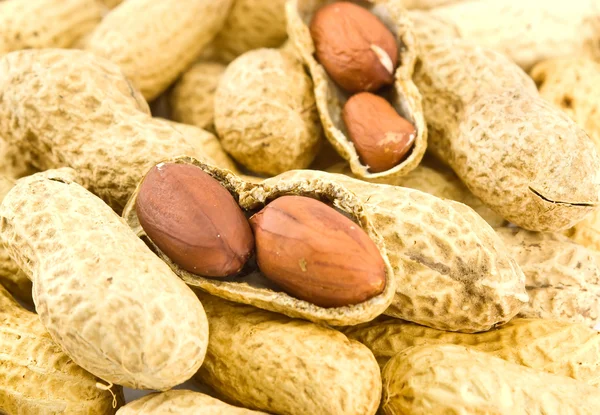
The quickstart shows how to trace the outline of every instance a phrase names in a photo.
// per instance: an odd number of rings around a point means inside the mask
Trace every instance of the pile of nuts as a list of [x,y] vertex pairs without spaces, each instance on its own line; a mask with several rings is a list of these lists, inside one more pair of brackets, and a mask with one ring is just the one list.
[[[595,0],[572,0],[568,6],[536,0],[0,0],[0,369],[2,414],[170,414],[376,415],[471,413],[518,414],[600,413],[600,152],[600,97],[600,11]],[[134,400],[131,389],[148,391]]]

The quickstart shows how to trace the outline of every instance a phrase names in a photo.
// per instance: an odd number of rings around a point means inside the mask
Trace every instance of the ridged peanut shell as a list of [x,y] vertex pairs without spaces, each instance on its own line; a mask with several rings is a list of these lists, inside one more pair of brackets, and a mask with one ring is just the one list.
[[[2,383],[2,392],[0,392],[0,412],[17,415],[46,415],[50,414],[97,415],[114,414],[116,410],[113,406],[113,395],[108,391],[97,387],[98,379],[75,364],[54,342],[35,313],[26,310],[17,303],[4,288],[0,286],[0,379]],[[114,395],[114,406],[124,404],[122,388],[114,385],[111,390]]]
[[42,174],[20,180],[4,199],[0,211],[0,236],[7,246],[11,256],[33,282],[33,297],[40,320],[55,341],[77,364],[105,381],[133,388],[164,390],[184,382],[192,376],[203,361],[208,339],[206,315],[194,293],[159,259],[146,246],[106,204],[79,185],[64,177],[45,178]]
[[263,181],[263,188],[277,187],[284,188],[287,182],[293,182],[303,178],[307,183],[332,182],[347,188],[362,201],[365,213],[378,233],[382,236],[394,274],[396,291],[393,302],[384,314],[443,330],[467,332],[484,331],[509,321],[527,301],[524,275],[492,228],[474,211],[461,203],[441,199],[420,191],[396,186],[380,185],[353,179],[343,175],[312,171],[294,171]]
[[382,370],[383,392],[381,412],[386,415],[411,414],[415,415],[468,414],[493,414],[497,415],[534,414],[554,414],[591,415],[600,412],[600,396],[596,387],[567,377],[547,373],[509,362],[482,352],[456,345],[415,346],[393,357]]
[[305,72],[300,62],[276,49],[258,49],[246,53],[234,60],[227,68],[221,78],[214,97],[215,126],[224,149],[237,161],[248,169],[259,174],[274,175],[290,170],[308,167],[318,152],[322,139],[322,131],[313,93],[311,80]]
[[119,415],[161,415],[165,414],[180,415],[260,415],[265,413],[237,407],[230,405],[202,393],[186,390],[170,390],[165,392],[150,394],[129,403],[116,412]]
[[286,3],[286,12],[288,24],[288,35],[293,43],[298,54],[307,68],[312,78],[316,103],[326,137],[336,150],[349,163],[352,173],[361,178],[373,178],[404,175],[419,165],[427,146],[427,129],[422,110],[421,95],[411,79],[416,61],[416,47],[411,24],[400,2],[393,0],[370,1],[360,2],[360,5],[365,7],[383,22],[386,27],[394,34],[398,47],[398,59],[400,63],[395,73],[395,82],[386,97],[401,116],[413,124],[417,132],[414,146],[408,156],[396,166],[386,171],[378,173],[370,173],[367,166],[362,164],[342,119],[342,109],[349,95],[336,85],[327,74],[324,68],[315,58],[315,46],[309,30],[309,26],[315,12],[331,1],[325,0],[291,0]]
[[558,319],[585,324],[590,327],[594,327],[600,319],[600,253],[577,244],[563,235],[547,233],[536,233],[514,228],[498,228],[497,232],[526,276],[526,286],[530,302],[520,311],[520,316],[550,319]]
[[361,344],[348,339],[338,331],[305,321],[291,318],[245,305],[228,302],[205,294],[199,294],[208,315],[211,332],[206,360],[197,375],[200,380],[214,389],[231,403],[279,415],[375,415],[381,396],[381,379],[377,363],[371,352]]
[[10,145],[0,137],[0,177],[4,177],[12,179],[16,179],[35,173],[35,169],[30,165],[30,161],[26,155],[21,153],[17,147],[13,145]]
[[453,344],[467,347],[490,354],[511,362],[539,370],[580,380],[595,386],[600,383],[600,334],[584,325],[556,320],[518,318],[489,331],[475,334],[456,333],[438,330],[395,319],[378,320],[342,330],[349,338],[361,342],[371,350],[382,367],[397,354],[413,346],[444,344]]
[[93,32],[86,44],[86,49],[119,65],[125,74],[150,102],[162,92],[199,57],[202,51],[221,29],[233,0],[128,0],[107,15]]

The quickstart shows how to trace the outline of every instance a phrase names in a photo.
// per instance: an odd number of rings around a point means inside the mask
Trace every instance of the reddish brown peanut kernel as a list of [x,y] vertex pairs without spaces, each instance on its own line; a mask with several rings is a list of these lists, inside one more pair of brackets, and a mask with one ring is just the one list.
[[252,254],[254,246],[254,239],[248,221],[232,196],[219,182],[196,166],[172,163],[168,164],[163,163],[156,166],[146,175],[140,188],[136,205],[136,210],[141,226],[155,245],[184,270],[200,275],[211,277],[222,277],[239,272]]
[[337,2],[323,7],[316,12],[311,22],[310,29],[311,35],[315,45],[317,59],[336,83],[348,92],[373,91],[394,82],[394,74],[398,61],[398,51],[394,36],[386,26],[375,16],[364,8],[349,2]]
[[249,220],[255,234],[258,267],[266,277],[280,286],[290,295],[322,307],[337,307],[360,303],[382,292],[386,284],[385,265],[377,246],[357,224],[325,204],[309,197],[293,196],[283,196],[270,203]]
[[414,143],[416,135],[415,127],[408,121],[400,116],[396,111],[385,99],[370,93],[360,93],[351,97],[346,103],[343,109],[343,118],[349,133],[350,137],[363,164],[370,166],[368,171],[376,173],[389,170],[399,163],[409,151]]

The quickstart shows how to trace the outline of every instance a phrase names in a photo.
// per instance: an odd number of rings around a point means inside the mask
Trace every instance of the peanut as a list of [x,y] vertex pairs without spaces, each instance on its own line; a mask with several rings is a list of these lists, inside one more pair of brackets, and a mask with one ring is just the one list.
[[360,343],[349,340],[342,334],[332,329],[244,305],[232,303],[204,294],[197,294],[205,306],[209,321],[211,334],[206,359],[197,375],[200,380],[211,387],[234,404],[281,415],[374,415],[381,397],[381,381],[379,369],[371,352]]
[[453,344],[467,347],[496,356],[510,362],[547,372],[574,378],[596,386],[600,383],[600,336],[598,332],[580,324],[566,322],[558,320],[528,319],[517,318],[502,326],[483,333],[469,334],[446,332],[394,319],[378,319],[372,322],[342,330],[349,338],[361,342],[373,352],[379,364],[383,368],[387,362],[397,354],[413,346],[444,344]]
[[482,352],[455,345],[431,345],[410,348],[392,358],[384,368],[382,374],[384,384],[381,410],[384,415],[410,414],[419,415],[432,415],[453,413],[460,414],[492,414],[503,415],[526,414],[594,414],[600,412],[600,398],[597,387],[570,378],[539,371],[506,361]]
[[105,6],[111,9],[116,7],[124,0],[100,0]]
[[288,55],[274,49],[261,49],[248,52],[239,57],[228,66],[220,81],[215,94],[215,126],[224,148],[238,162],[255,173],[272,175],[296,168],[305,168],[311,163],[319,149],[322,138],[322,131],[319,122],[310,79],[305,73],[300,63]]
[[145,396],[130,403],[120,409],[117,413],[119,415],[162,415],[166,413],[175,415],[266,415],[265,413],[239,408],[225,403],[204,394],[187,390],[172,390],[164,392],[152,394]]
[[10,145],[0,137],[0,176],[12,179],[16,179],[35,173],[35,169],[31,165],[31,161],[27,159],[24,155],[20,153],[19,149],[12,145]]
[[396,294],[385,314],[442,330],[469,332],[485,331],[508,321],[515,316],[528,299],[525,289],[525,277],[494,230],[471,209],[460,203],[441,199],[419,191],[395,186],[379,185],[353,179],[346,176],[321,172],[300,170],[286,173],[264,181],[260,186],[269,192],[294,186],[300,179],[311,185],[334,182],[355,194],[362,202],[365,215],[384,240],[387,253],[394,272]]
[[[384,312],[391,302],[396,289],[391,268],[380,236],[372,227],[370,218],[365,215],[362,204],[355,195],[333,181],[327,180],[309,182],[305,180],[286,180],[280,184],[271,182],[267,188],[258,183],[246,181],[228,171],[185,157],[166,160],[165,163],[178,163],[193,166],[211,176],[230,192],[244,212],[256,213],[269,203],[278,198],[290,195],[309,196],[329,203],[351,219],[357,227],[362,229],[375,244],[385,264],[385,287],[381,293],[361,303],[331,308],[322,307],[315,303],[294,297],[282,291],[280,287],[270,281],[258,270],[250,266],[245,269],[235,278],[220,279],[208,278],[185,271],[175,264],[171,258],[159,249],[146,234],[141,226],[135,207],[140,193],[140,185],[134,192],[123,213],[123,218],[138,236],[145,239],[162,260],[189,285],[222,298],[251,305],[297,318],[302,318],[322,324],[341,325],[349,325],[369,321]],[[314,238],[326,230],[319,229],[314,232]],[[315,271],[312,267],[308,265],[310,276]],[[307,265],[311,262],[308,258]]]
[[164,0],[160,1],[148,0],[128,0],[108,14],[94,31],[86,44],[86,49],[97,55],[111,60],[120,66],[125,74],[149,101],[157,97],[161,93],[200,56],[203,49],[215,36],[222,27],[233,0]]
[[401,0],[404,7],[408,9],[430,9],[438,7],[443,6],[469,1],[470,0]]
[[2,379],[2,394],[0,394],[0,412],[8,414],[92,414],[97,415],[114,414],[116,410],[113,405],[113,393],[117,404],[124,402],[121,386],[112,387],[111,392],[97,388],[98,379],[78,366],[55,344],[35,313],[30,312],[21,307],[1,285],[0,287],[0,379]]
[[[326,137],[343,159],[349,162],[351,170],[359,178],[397,177],[405,175],[419,165],[427,146],[427,129],[422,111],[421,95],[411,79],[416,59],[416,50],[415,39],[412,33],[412,26],[402,5],[397,0],[384,0],[375,2],[362,2],[358,3],[380,20],[394,36],[395,42],[398,46],[398,60],[400,64],[395,72],[394,82],[388,94],[390,102],[399,115],[411,123],[416,129],[415,143],[410,154],[402,161],[390,169],[382,172],[373,172],[361,161],[356,148],[350,140],[348,130],[342,119],[343,106],[349,97],[347,93],[333,82],[322,65],[314,58],[315,46],[308,27],[316,12],[330,1],[324,0],[291,0],[286,3],[286,14],[288,21],[288,34],[296,49],[297,54],[309,71],[312,78],[316,103]],[[364,123],[370,123],[375,120],[367,119]]]
[[7,246],[11,256],[33,282],[33,297],[40,320],[60,347],[80,366],[105,381],[133,388],[165,390],[181,383],[191,377],[201,364],[205,355],[208,335],[206,317],[201,305],[189,288],[168,269],[105,203],[60,173],[49,178],[38,174],[20,180],[6,196],[0,209],[0,236]]
[[521,317],[553,318],[582,323],[592,328],[599,322],[600,314],[600,254],[577,244],[562,235],[557,234],[528,232],[518,229],[498,228],[497,232],[526,276],[526,285],[530,301],[520,312]]
[[380,294],[385,289],[386,267],[378,248],[364,231],[351,220],[320,201],[306,197],[296,196],[283,196],[270,203],[259,212],[249,219],[256,239],[257,260],[259,268],[263,274],[293,296],[323,307],[340,307],[352,304],[358,304]]

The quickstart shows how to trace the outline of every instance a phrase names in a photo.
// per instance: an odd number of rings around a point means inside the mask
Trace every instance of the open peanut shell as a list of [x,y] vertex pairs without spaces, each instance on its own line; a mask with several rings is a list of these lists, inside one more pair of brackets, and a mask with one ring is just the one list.
[[218,181],[228,190],[248,217],[261,209],[272,200],[285,195],[299,195],[312,197],[325,202],[350,218],[362,228],[378,247],[386,266],[386,284],[382,293],[361,303],[342,307],[324,308],[288,295],[265,277],[251,261],[238,275],[222,278],[207,278],[185,271],[172,261],[151,241],[142,228],[137,217],[135,206],[141,182],[133,193],[124,210],[123,217],[129,225],[180,278],[190,286],[197,287],[210,294],[232,301],[251,305],[297,318],[302,318],[316,323],[334,325],[353,325],[372,320],[386,310],[393,300],[396,288],[392,269],[387,256],[383,239],[375,229],[359,198],[344,187],[330,180],[306,180],[301,178],[297,180],[282,180],[280,186],[271,181],[268,188],[260,184],[247,182],[227,170],[214,167],[189,157],[177,157],[163,162],[190,164],[198,167]]
[[289,0],[286,5],[286,11],[288,23],[288,36],[296,49],[296,53],[308,69],[313,81],[316,102],[322,124],[327,138],[339,154],[348,161],[353,174],[360,178],[401,177],[417,167],[426,151],[427,143],[427,129],[422,108],[422,98],[412,79],[416,58],[415,38],[412,33],[412,27],[407,13],[397,0],[389,0],[351,1],[364,7],[380,19],[395,36],[398,47],[399,65],[395,73],[395,84],[385,96],[399,114],[415,126],[417,134],[413,147],[404,159],[390,170],[377,173],[369,173],[369,167],[362,163],[352,142],[342,118],[343,105],[351,95],[336,85],[319,62],[315,58],[315,46],[310,33],[309,26],[315,12],[323,6],[334,2],[329,0]]

